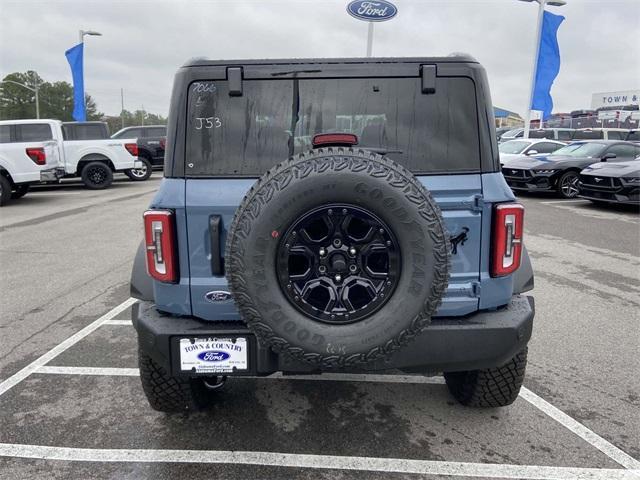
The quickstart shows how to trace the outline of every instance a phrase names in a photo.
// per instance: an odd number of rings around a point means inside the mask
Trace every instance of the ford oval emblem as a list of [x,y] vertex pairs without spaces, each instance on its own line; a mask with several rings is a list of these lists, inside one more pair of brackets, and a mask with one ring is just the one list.
[[366,21],[377,22],[389,20],[396,16],[397,12],[397,7],[388,1],[382,0],[371,1],[363,0],[354,0],[348,4],[347,9],[348,13],[355,18]]
[[203,361],[208,362],[220,362],[226,360],[230,358],[229,354],[225,352],[213,350],[208,350],[210,351],[205,351],[198,354],[198,358]]
[[229,292],[225,291],[213,291],[205,293],[205,299],[209,302],[214,303],[218,303],[225,302],[231,300],[232,296]]

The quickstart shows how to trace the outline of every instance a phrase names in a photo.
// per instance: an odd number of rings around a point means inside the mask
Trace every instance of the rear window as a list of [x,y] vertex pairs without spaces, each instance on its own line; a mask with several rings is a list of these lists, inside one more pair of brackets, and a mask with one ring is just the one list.
[[243,80],[243,96],[230,96],[227,82],[197,82],[190,85],[188,100],[186,170],[187,176],[214,176],[219,175],[258,176],[291,155],[311,149],[313,136],[322,133],[354,133],[359,139],[358,147],[367,148],[383,153],[415,173],[463,171],[477,171],[481,168],[475,90],[472,80],[465,78],[437,78],[436,94],[424,95],[421,91],[421,78],[289,79]]
[[108,138],[108,133],[104,125],[90,124],[86,125],[78,124],[73,124],[71,125],[63,125],[63,132],[65,136],[65,139],[74,140],[87,140],[104,139]]
[[573,131],[564,131],[560,130],[557,134],[557,139],[560,140],[571,140],[573,137]]
[[637,131],[632,131],[628,134],[627,139],[627,140],[632,141],[640,141],[640,131],[636,130]]
[[0,143],[8,143],[11,141],[10,136],[10,125],[0,125]]
[[607,135],[608,139],[615,140],[625,140],[626,136],[627,136],[627,132],[621,131],[609,131]]
[[30,141],[35,142],[51,140],[53,138],[51,129],[49,124],[18,124],[16,127],[17,142],[28,142]]
[[166,128],[154,127],[152,128],[147,128],[145,132],[146,137],[159,137],[166,136]]

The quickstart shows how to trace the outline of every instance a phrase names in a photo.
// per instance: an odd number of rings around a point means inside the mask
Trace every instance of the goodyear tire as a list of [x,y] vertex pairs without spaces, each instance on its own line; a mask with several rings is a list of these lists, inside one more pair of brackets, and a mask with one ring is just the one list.
[[205,409],[210,406],[214,399],[213,393],[208,390],[201,378],[184,378],[172,377],[166,370],[147,355],[139,351],[138,361],[142,386],[145,394],[151,407],[159,412],[172,413],[189,412]]
[[516,400],[520,391],[524,378],[527,361],[527,347],[502,366],[479,370],[456,372],[445,372],[444,377],[450,393],[463,405],[473,407],[483,407],[490,408],[508,406]]
[[245,321],[261,342],[277,352],[326,370],[355,367],[387,357],[407,344],[426,328],[439,305],[448,283],[450,253],[448,239],[440,210],[430,194],[411,173],[389,159],[369,151],[340,148],[314,150],[283,162],[260,178],[244,198],[229,229],[226,246],[226,273],[234,299]]
[[0,206],[3,206],[7,204],[11,198],[12,194],[11,189],[11,184],[7,178],[0,174]]

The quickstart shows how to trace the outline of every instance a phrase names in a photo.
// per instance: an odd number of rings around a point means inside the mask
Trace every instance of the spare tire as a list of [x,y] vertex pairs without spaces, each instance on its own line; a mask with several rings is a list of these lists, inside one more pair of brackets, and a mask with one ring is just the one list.
[[406,345],[428,326],[447,288],[449,271],[449,243],[441,213],[431,195],[410,172],[389,159],[369,151],[343,148],[316,149],[283,162],[267,173],[253,185],[238,209],[228,232],[226,246],[226,273],[233,297],[242,316],[261,343],[280,353],[323,369],[357,367],[388,356]]

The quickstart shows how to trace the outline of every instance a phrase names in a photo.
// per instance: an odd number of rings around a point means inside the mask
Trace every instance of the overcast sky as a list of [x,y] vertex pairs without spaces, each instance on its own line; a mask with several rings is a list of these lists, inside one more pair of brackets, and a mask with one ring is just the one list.
[[[85,37],[85,89],[96,99],[99,110],[111,115],[120,114],[120,87],[125,90],[125,109],[134,110],[143,107],[149,112],[167,114],[173,75],[176,69],[190,57],[205,56],[214,59],[311,57],[352,57],[365,55],[367,24],[348,16],[345,8],[348,0],[311,0],[107,1],[82,0],[62,1],[0,0],[0,77],[15,71],[35,70],[47,81],[65,80],[71,82],[71,74],[63,52],[77,43],[79,29],[93,29],[102,33],[103,37]],[[529,78],[533,55],[537,4],[511,0],[395,0],[399,13],[393,20],[375,25],[374,56],[430,56],[461,52],[470,53],[484,65],[488,72],[494,105],[523,113],[527,101]],[[640,0],[568,0],[567,6],[547,8],[567,18],[558,31],[562,60],[561,70],[552,91],[556,112],[590,107],[592,92],[640,89]]]

